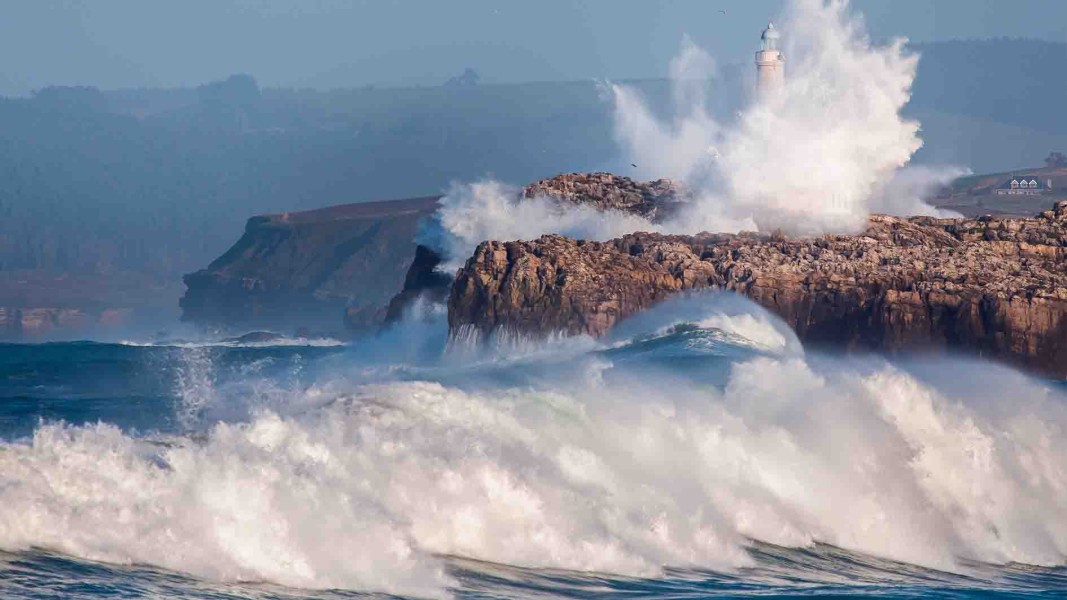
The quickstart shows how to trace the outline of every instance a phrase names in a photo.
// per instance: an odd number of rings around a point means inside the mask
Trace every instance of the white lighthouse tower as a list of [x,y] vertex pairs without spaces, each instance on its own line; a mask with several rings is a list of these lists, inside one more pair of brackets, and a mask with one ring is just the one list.
[[769,24],[761,36],[761,49],[755,54],[758,76],[757,88],[759,95],[763,97],[779,91],[784,83],[784,74],[785,62],[784,57],[778,47],[780,34],[773,24]]

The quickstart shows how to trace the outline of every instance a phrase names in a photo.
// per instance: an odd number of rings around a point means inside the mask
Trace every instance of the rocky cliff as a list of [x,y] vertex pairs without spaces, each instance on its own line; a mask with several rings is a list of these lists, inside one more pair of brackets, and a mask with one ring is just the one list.
[[[664,218],[684,202],[684,191],[678,184],[666,179],[649,182],[643,182],[605,172],[562,174],[527,185],[517,200],[536,198],[547,198],[562,204],[586,204],[601,210],[617,210],[639,215],[654,222]],[[452,282],[452,274],[438,271],[442,258],[433,248],[420,245],[406,275],[403,287],[390,302],[385,322],[389,324],[400,319],[407,308],[420,298],[433,302],[443,302],[448,296]]]
[[221,331],[268,329],[285,331],[338,332],[343,322],[352,329],[373,328],[384,319],[390,299],[404,284],[404,276],[415,255],[415,239],[420,219],[436,210],[437,196],[410,200],[343,205],[321,210],[260,216],[250,219],[240,240],[206,269],[184,276],[188,290],[180,302],[183,320]]
[[645,182],[636,181],[631,178],[604,172],[563,174],[547,179],[540,180],[525,187],[522,194],[524,198],[545,197],[571,204],[588,204],[600,210],[612,209],[636,214],[652,221],[662,220],[685,199],[685,192],[679,184],[667,179]]
[[420,298],[430,303],[439,304],[446,300],[452,283],[451,275],[438,270],[442,258],[436,251],[424,245],[417,245],[413,259],[405,277],[403,288],[391,300],[388,305],[384,323],[388,325],[396,322],[403,318],[405,311]]
[[703,288],[730,290],[743,294],[782,317],[808,343],[889,351],[923,348],[955,349],[992,357],[1058,377],[1067,376],[1067,201],[1033,218],[936,219],[927,217],[899,218],[875,215],[863,234],[791,239],[755,234],[679,236],[637,233],[604,243],[574,240],[550,234],[534,241],[484,242],[458,273],[449,298],[450,334],[486,337],[497,332],[539,335],[555,332],[601,336],[622,319],[675,294]]

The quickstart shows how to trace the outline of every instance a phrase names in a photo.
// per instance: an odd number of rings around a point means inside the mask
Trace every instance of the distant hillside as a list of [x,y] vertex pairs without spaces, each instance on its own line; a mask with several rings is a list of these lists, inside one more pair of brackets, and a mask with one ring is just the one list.
[[[1057,201],[1067,199],[1067,165],[1050,165],[1040,167],[1024,168],[998,173],[979,174],[960,178],[934,200],[938,206],[958,211],[966,216],[972,217],[984,215],[1019,216],[1031,216],[1047,209]],[[1023,176],[1037,179],[1042,189],[1040,195],[1023,195],[1001,194],[997,191],[1014,178]],[[1047,188],[1047,183],[1051,183],[1051,189]]]
[[241,332],[256,328],[288,332],[302,330],[336,335],[347,309],[349,327],[373,329],[384,320],[388,302],[401,288],[416,251],[415,239],[420,218],[435,212],[438,197],[345,205],[310,211],[257,216],[249,219],[242,237],[226,252],[204,269],[183,277],[188,288],[181,301],[183,320],[220,331]]
[[[368,89],[325,92],[257,89],[239,77],[197,93],[138,91],[104,93],[88,88],[52,88],[31,99],[0,99],[0,269],[134,269],[174,277],[217,257],[249,215],[440,192],[451,182],[491,175],[510,181],[526,181],[554,172],[603,167],[614,153],[609,111],[593,82],[450,88]],[[666,92],[664,81],[641,84],[653,98]]]

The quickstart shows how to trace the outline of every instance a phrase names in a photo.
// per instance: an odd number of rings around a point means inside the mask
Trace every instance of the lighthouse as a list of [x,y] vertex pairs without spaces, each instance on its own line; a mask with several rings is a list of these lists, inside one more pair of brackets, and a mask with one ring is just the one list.
[[769,24],[761,36],[761,48],[755,55],[758,77],[757,87],[759,95],[763,97],[775,92],[781,88],[784,83],[784,72],[785,62],[784,57],[778,47],[780,34],[773,24]]

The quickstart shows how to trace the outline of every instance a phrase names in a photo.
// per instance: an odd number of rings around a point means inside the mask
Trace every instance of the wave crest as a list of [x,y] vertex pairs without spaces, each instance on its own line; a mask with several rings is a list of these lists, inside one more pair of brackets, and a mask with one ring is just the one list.
[[[761,356],[737,363],[720,388],[668,373],[654,379],[587,359],[600,377],[567,377],[533,386],[399,382],[356,385],[289,417],[262,410],[247,423],[217,424],[200,438],[141,439],[110,426],[42,425],[31,441],[0,445],[0,547],[10,550],[44,547],[96,560],[153,564],[222,580],[266,580],[294,586],[442,595],[452,583],[439,556],[454,555],[507,564],[656,576],[664,565],[730,569],[753,564],[747,549],[753,540],[794,547],[823,543],[887,558],[948,570],[962,570],[959,557],[994,563],[1062,564],[1067,545],[1066,405],[1061,393],[1006,370],[946,362],[939,380],[878,363],[847,363],[794,356]],[[961,378],[975,383],[965,397],[953,390]]]

